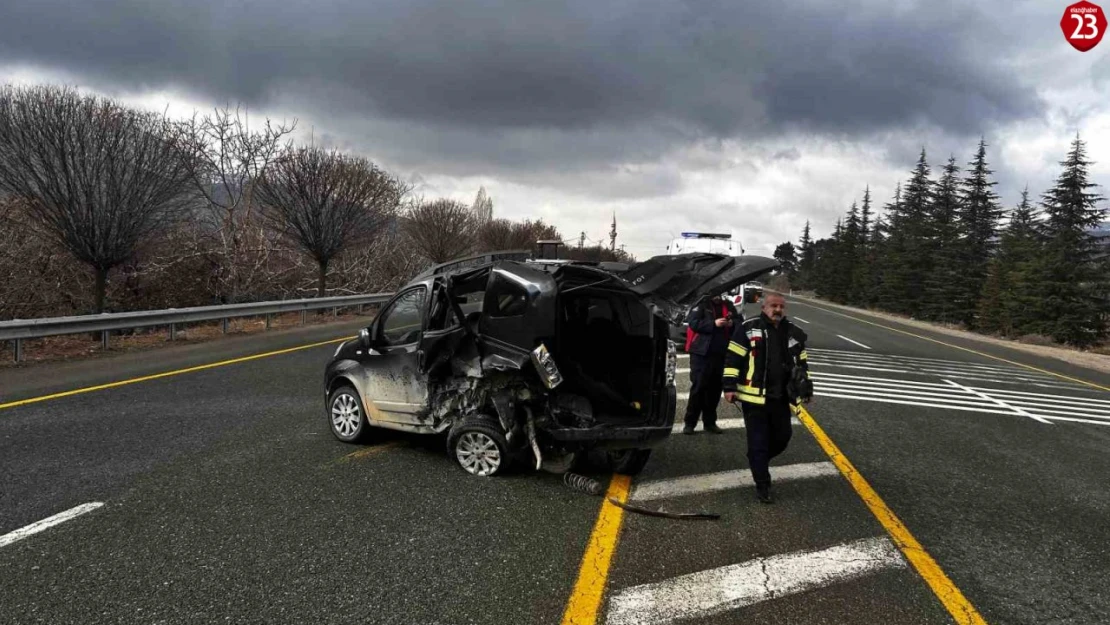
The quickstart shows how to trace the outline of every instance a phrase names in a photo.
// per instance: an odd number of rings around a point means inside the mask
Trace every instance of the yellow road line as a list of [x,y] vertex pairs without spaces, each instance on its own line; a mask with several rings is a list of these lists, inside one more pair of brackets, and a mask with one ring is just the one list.
[[294,352],[348,340],[354,337],[341,338],[243,357],[176,370],[83,388],[37,397],[0,404],[0,410],[86,393],[114,388],[126,385],[215,368]]
[[1045,369],[979,351],[885,325],[842,313],[805,302],[803,305],[807,305],[822,311],[854,320],[863,323],[931,342],[943,345],[1003,362],[1050,375],[1062,379],[1078,383],[1101,390],[1110,392],[1110,387],[1103,386],[1092,382],[1058,373]]
[[623,503],[627,502],[632,477],[621,475],[613,475],[581,564],[579,574],[562,619],[562,625],[595,625],[603,598],[612,558],[616,551],[623,518],[623,509],[608,502],[609,496]]
[[958,625],[985,625],[984,619],[899,519],[816,422],[807,410],[802,406],[799,417],[823,449],[892,538],[894,542],[940,600]]

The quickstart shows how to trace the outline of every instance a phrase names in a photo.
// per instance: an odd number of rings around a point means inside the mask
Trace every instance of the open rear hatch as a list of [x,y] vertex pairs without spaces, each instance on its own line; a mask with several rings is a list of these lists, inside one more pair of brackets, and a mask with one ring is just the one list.
[[772,258],[757,256],[745,256],[737,257],[704,253],[656,256],[615,275],[644,301],[657,307],[660,313],[673,323],[680,323],[688,309],[704,297],[727,292],[733,288],[778,267],[780,262]]

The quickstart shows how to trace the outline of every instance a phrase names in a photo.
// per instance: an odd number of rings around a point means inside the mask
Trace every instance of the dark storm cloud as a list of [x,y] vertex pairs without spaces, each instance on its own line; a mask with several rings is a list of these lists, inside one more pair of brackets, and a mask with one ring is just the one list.
[[174,87],[216,100],[240,100],[264,106],[293,93],[322,117],[377,119],[380,123],[417,124],[499,137],[519,131],[569,131],[586,137],[599,129],[655,129],[659,143],[670,133],[696,138],[767,135],[792,130],[856,136],[908,124],[926,124],[954,134],[977,134],[989,125],[1040,114],[1042,105],[1033,89],[994,63],[1016,44],[1008,34],[984,28],[983,12],[997,4],[976,8],[954,1],[921,2],[909,9],[892,2],[739,3],[734,0],[539,3],[444,0],[293,2],[257,0],[227,5],[209,0],[163,3],[94,0],[82,3],[44,1],[12,3],[0,10],[0,64],[22,63],[60,70],[100,88],[140,89]]

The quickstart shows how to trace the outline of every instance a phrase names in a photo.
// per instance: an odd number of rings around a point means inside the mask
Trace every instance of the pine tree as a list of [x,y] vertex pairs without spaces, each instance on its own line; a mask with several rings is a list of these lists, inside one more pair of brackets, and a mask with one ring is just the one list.
[[804,228],[799,247],[800,257],[798,267],[798,274],[797,278],[798,288],[805,289],[812,288],[813,276],[815,260],[814,242],[811,236],[811,229],[810,222],[807,220]]
[[877,271],[876,290],[874,294],[876,302],[881,308],[896,312],[900,311],[898,304],[899,294],[903,292],[902,282],[905,277],[900,267],[891,264],[897,260],[904,259],[905,249],[902,224],[906,221],[902,211],[902,194],[901,183],[897,183],[894,198],[884,206],[887,218],[881,230],[877,230],[883,242],[878,246],[880,262]]
[[854,304],[859,302],[855,279],[861,262],[862,232],[859,210],[857,203],[853,201],[843,223],[842,239],[838,249],[839,263],[838,271],[842,273],[835,278],[841,292],[841,301]]
[[1008,225],[1002,234],[997,255],[990,261],[988,273],[979,305],[978,329],[1013,337],[1043,332],[1043,320],[1038,313],[1038,303],[1041,296],[1037,278],[1038,267],[1042,246],[1037,219],[1026,188],[1022,193],[1021,201],[1011,214]]
[[990,179],[993,173],[986,161],[986,140],[981,138],[974,160],[969,163],[968,175],[962,183],[962,203],[959,215],[962,230],[966,233],[965,244],[962,249],[964,267],[961,278],[962,298],[967,304],[963,321],[974,328],[975,322],[975,301],[980,295],[987,276],[988,264],[997,245],[999,222],[1003,213],[998,196],[992,189],[997,183]]
[[946,323],[962,320],[971,315],[966,311],[972,307],[973,300],[964,296],[964,285],[961,279],[961,271],[964,260],[962,252],[965,237],[961,236],[958,216],[961,211],[959,169],[955,157],[951,156],[944,168],[931,204],[931,234],[929,242],[932,259],[931,270],[926,280],[926,298],[923,304],[923,311],[926,317]]
[[793,285],[797,272],[797,266],[798,262],[796,249],[792,243],[788,241],[780,244],[776,247],[773,253],[773,257],[780,262],[780,271],[785,274]]
[[853,295],[856,302],[865,306],[873,305],[875,266],[877,262],[873,237],[873,231],[874,227],[869,186],[865,190],[860,215],[860,237],[858,253],[859,259],[853,277]]
[[930,169],[927,162],[926,152],[923,147],[919,160],[902,192],[888,213],[890,235],[884,257],[883,299],[884,307],[892,311],[916,316],[920,315],[925,298],[925,279],[931,272],[930,243],[931,239],[930,220],[934,184],[930,179]]
[[870,240],[870,236],[872,225],[872,215],[869,185],[865,189],[865,193],[862,204],[860,217],[861,221],[860,231],[862,240],[866,242]]
[[847,281],[843,270],[844,264],[844,253],[845,233],[842,220],[838,220],[831,239],[826,240],[825,246],[820,251],[816,259],[814,276],[815,280],[814,289],[818,296],[840,303],[844,303]]
[[1088,180],[1088,169],[1092,163],[1086,158],[1085,145],[1077,135],[1065,160],[1060,163],[1064,169],[1051,189],[1042,196],[1041,205],[1045,216],[1044,225],[1045,248],[1041,256],[1038,278],[1043,280],[1041,310],[1048,334],[1057,341],[1078,346],[1091,346],[1106,335],[1107,317],[1110,312],[1106,295],[1108,283],[1105,264],[1098,256],[1098,243],[1091,231],[1104,219],[1106,211],[1097,205],[1105,198],[1091,191],[1097,186]]

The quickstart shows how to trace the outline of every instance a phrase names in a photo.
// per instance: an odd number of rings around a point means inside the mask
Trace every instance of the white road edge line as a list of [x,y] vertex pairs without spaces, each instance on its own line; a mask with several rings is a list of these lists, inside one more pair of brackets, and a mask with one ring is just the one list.
[[0,548],[4,547],[54,526],[96,509],[104,505],[102,502],[90,502],[70,509],[11,532],[0,537]]
[[865,349],[871,350],[870,347],[842,335],[836,335],[840,338],[844,340],[854,344]]
[[906,563],[893,543],[887,537],[874,537],[842,544],[822,550],[787,553],[680,576],[665,581],[626,588],[615,593],[610,600],[606,623],[612,625],[665,624],[704,618],[761,602],[859,578],[885,569],[906,568]]
[[790,319],[800,321],[800,322],[809,324],[810,322],[806,320],[796,316],[791,316]]
[[[629,499],[633,501],[649,501],[687,495],[713,492],[755,486],[750,470],[744,469],[641,482],[636,486]],[[773,468],[773,477],[776,482],[792,481],[840,475],[838,469],[830,462],[817,462],[786,465]]]
[[1011,405],[1003,401],[992,397],[982,392],[976,391],[945,378],[943,381],[951,385],[968,393],[976,395],[1001,407],[1013,410],[1015,414],[1033,419],[1039,422],[1050,425],[1052,423],[1045,418],[1034,415],[1019,408]]

